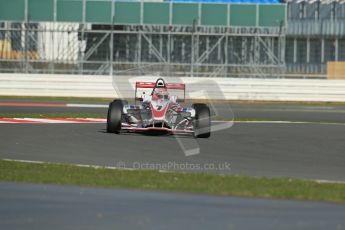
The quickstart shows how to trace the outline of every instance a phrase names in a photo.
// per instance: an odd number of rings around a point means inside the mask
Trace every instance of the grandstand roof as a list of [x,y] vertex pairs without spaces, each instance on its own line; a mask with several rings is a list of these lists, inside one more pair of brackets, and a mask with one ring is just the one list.
[[176,2],[202,2],[219,3],[234,3],[255,4],[277,4],[281,3],[281,0],[169,0],[167,1]]

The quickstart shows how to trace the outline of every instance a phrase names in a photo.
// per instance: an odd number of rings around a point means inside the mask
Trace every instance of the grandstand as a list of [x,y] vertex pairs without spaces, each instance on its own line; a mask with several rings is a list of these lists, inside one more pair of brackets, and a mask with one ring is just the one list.
[[324,1],[307,0],[303,1],[299,0],[290,0],[288,3],[288,21],[286,45],[286,55],[285,59],[287,64],[287,72],[293,74],[304,74],[307,76],[316,76],[321,75],[325,76],[327,72],[327,63],[332,62],[338,62],[345,61],[345,41],[344,37],[345,33],[345,1],[341,0],[322,0]]
[[325,77],[327,72],[327,63],[331,61],[341,61],[345,59],[345,25],[344,21],[345,11],[343,1],[291,0],[286,3],[276,0],[174,0],[162,2],[136,1],[84,0],[14,0],[10,2],[0,1],[0,71],[5,72],[101,74],[136,74],[157,73],[183,76],[258,77]]

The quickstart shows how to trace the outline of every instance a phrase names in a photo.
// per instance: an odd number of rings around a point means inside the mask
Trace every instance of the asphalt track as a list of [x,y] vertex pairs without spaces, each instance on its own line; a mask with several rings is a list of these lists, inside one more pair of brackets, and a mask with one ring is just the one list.
[[[313,122],[297,124],[289,123],[284,124],[276,123],[236,123],[232,128],[212,133],[211,139],[198,139],[196,143],[193,138],[181,138],[177,139],[173,136],[150,136],[131,134],[114,135],[105,133],[105,124],[52,124],[46,125],[24,124],[0,124],[0,158],[97,165],[132,168],[152,168],[166,170],[201,171],[210,171],[218,173],[276,177],[287,177],[339,181],[345,181],[345,115],[345,106],[339,106],[247,104],[229,104],[225,105],[215,104],[216,109],[221,113],[231,111],[234,119],[287,120]],[[17,106],[0,106],[0,113],[75,113],[106,113],[106,108],[40,107]],[[188,150],[200,146],[200,154],[187,157],[178,143]],[[326,124],[329,122],[339,124]]]
[[213,229],[231,229],[284,230],[306,230],[310,229],[317,230],[345,230],[345,205],[310,202],[300,202],[285,200],[251,199],[183,194],[107,189],[100,189],[65,186],[0,183],[0,225],[2,229],[10,229],[14,230],[21,229],[29,230],[44,229],[68,229],[79,230],[96,229],[100,230],[107,229],[190,229],[206,230]]
[[[344,125],[312,124],[248,123],[236,123],[231,128],[213,133],[210,139],[196,139],[200,149],[200,154],[187,157],[181,149],[175,136],[150,136],[139,134],[109,134],[105,132],[105,124],[0,124],[0,158],[67,163],[99,165],[104,166],[133,168],[193,171],[211,171],[216,173],[276,177],[291,177],[295,178],[345,181],[345,148]],[[186,146],[194,143],[195,139],[190,137],[180,137],[180,141],[184,142]]]

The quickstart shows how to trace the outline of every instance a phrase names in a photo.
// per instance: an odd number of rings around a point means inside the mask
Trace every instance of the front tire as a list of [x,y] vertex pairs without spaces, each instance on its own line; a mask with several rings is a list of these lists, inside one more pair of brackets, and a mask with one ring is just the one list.
[[116,133],[118,134],[121,130],[121,125],[123,109],[124,102],[121,100],[115,100],[109,104],[108,112],[107,117],[107,132],[110,133]]
[[194,131],[194,136],[197,138],[209,138],[211,134],[211,127],[210,110],[208,106],[205,104],[199,103],[197,104],[193,104],[193,108],[195,109]]

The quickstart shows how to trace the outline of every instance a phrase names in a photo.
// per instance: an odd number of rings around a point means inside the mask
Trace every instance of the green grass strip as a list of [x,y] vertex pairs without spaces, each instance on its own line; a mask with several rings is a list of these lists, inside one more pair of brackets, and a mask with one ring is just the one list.
[[319,201],[345,202],[345,184],[331,183],[317,183],[319,182],[284,178],[262,178],[242,176],[227,176],[215,174],[201,173],[187,173],[169,172],[163,173],[158,171],[148,170],[127,170],[85,167],[63,164],[14,162],[10,161],[0,160],[0,181],[22,182],[50,184],[71,185],[113,188],[122,188],[146,190],[199,193],[221,195],[226,195],[252,197],[277,198],[282,199],[310,200]]
[[[49,113],[27,113],[7,112],[0,112],[0,118],[56,118],[101,118],[105,119],[107,117],[107,113],[106,112],[102,113],[96,112],[85,112],[87,113],[81,112],[71,112]],[[291,119],[287,120],[276,118],[278,119],[274,119],[268,118],[270,119],[258,118],[235,118],[234,120],[230,119],[225,119],[221,117],[217,116],[218,117],[212,117],[213,122],[214,121],[223,121],[246,122],[273,122],[277,121],[296,122],[304,122],[316,124],[328,124],[341,125],[345,125],[345,123],[339,122],[327,122],[321,121],[293,120]]]
[[[85,97],[60,97],[38,96],[8,96],[0,96],[0,100],[14,100],[36,102],[40,102],[44,101],[49,102],[49,101],[58,102],[81,103],[109,103],[116,98],[107,98]],[[253,100],[212,100],[212,103],[216,104],[220,103],[221,104],[226,103],[244,105],[289,105],[296,106],[300,105],[331,106],[345,106],[345,102],[321,102],[315,101],[317,102],[311,101],[269,101],[265,100],[261,101]],[[191,103],[195,102],[208,103],[210,102],[208,100],[194,99],[196,100],[186,100]],[[125,100],[133,101],[132,97]],[[133,96],[134,98],[134,90],[133,92]]]

